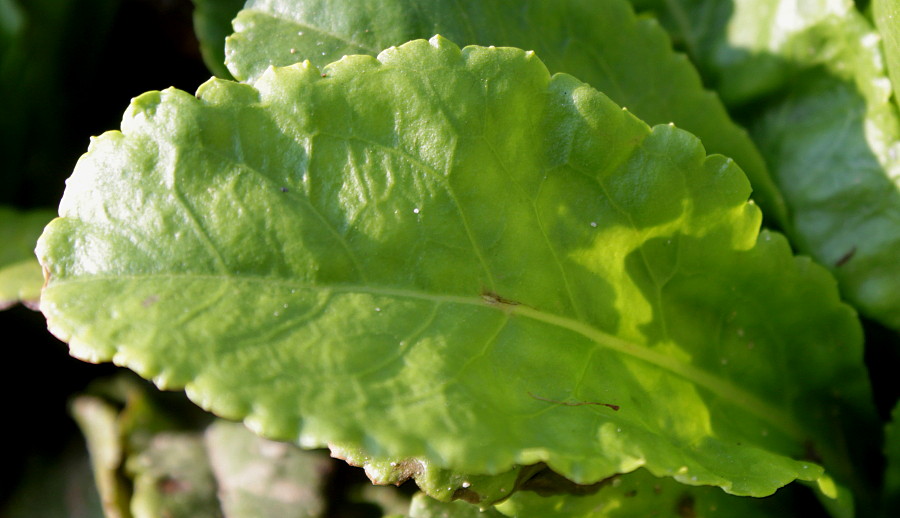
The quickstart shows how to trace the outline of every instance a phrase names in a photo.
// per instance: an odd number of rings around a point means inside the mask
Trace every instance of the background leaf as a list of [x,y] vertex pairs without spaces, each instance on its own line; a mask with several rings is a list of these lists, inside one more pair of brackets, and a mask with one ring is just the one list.
[[[778,91],[791,84],[798,66],[803,67],[802,62],[829,54],[807,40],[809,34],[820,31],[819,26],[829,20],[846,18],[856,12],[851,0],[806,0],[799,2],[786,2],[779,0],[748,1],[742,0],[630,0],[638,11],[651,13],[665,26],[678,46],[688,52],[710,86],[720,95],[727,105],[738,107]],[[793,62],[796,56],[801,62]]]
[[734,124],[715,95],[703,89],[695,70],[682,56],[673,52],[664,31],[651,19],[636,19],[625,0],[567,0],[552,2],[509,0],[486,2],[475,0],[454,1],[386,0],[361,3],[350,0],[251,0],[234,21],[235,33],[227,41],[227,63],[235,77],[252,82],[271,65],[284,66],[307,59],[321,67],[347,54],[377,54],[381,49],[417,38],[428,38],[437,33],[463,44],[511,46],[534,50],[552,72],[567,72],[584,80],[652,125],[673,122],[699,136],[709,153],[721,153],[736,160],[747,174],[754,188],[754,197],[771,221],[784,226],[788,221],[782,198],[773,183],[762,159],[743,129]]
[[233,78],[225,65],[225,38],[233,32],[231,22],[244,5],[245,0],[192,0],[195,7],[193,17],[195,30],[200,46],[204,62],[211,71],[218,77],[228,79]]
[[[896,106],[890,102],[891,91],[877,34],[849,0],[825,0],[810,2],[748,1],[738,0],[729,3],[700,1],[666,2],[669,18],[693,22],[708,44],[694,46],[696,61],[708,64],[712,79],[724,98],[756,103],[747,109],[747,123],[787,201],[793,219],[789,227],[794,247],[826,266],[838,278],[843,295],[866,315],[894,329],[900,329],[900,224],[900,191],[897,184],[900,152],[900,125]],[[716,80],[720,76],[747,87],[742,77],[755,76],[768,86],[739,94],[729,93],[728,83]],[[718,14],[705,18],[697,15],[715,9]]]
[[429,497],[423,493],[418,493],[413,497],[411,506],[409,512],[409,518],[501,518],[505,515],[492,508],[488,508],[483,511],[476,506],[460,501],[446,502],[442,502]]
[[891,416],[891,422],[886,426],[885,441],[885,452],[887,460],[887,466],[884,484],[884,498],[882,515],[885,517],[893,516],[900,512],[900,430],[897,429],[900,424],[900,403],[894,409]]
[[325,515],[326,507],[324,482],[332,467],[328,457],[319,452],[305,452],[290,444],[271,441],[258,437],[241,424],[218,420],[206,430],[204,439],[212,470],[218,483],[222,507],[226,516],[235,518],[246,517],[299,518]]
[[899,99],[898,93],[900,89],[900,5],[896,2],[884,0],[874,0],[872,4],[873,17],[882,39],[887,68],[893,85],[895,102]]
[[[519,518],[563,517],[578,518],[622,518],[643,516],[665,518],[703,517],[754,518],[774,517],[785,518],[793,515],[786,488],[768,498],[740,498],[729,495],[716,488],[686,486],[669,479],[655,478],[642,469],[629,474],[616,477],[600,488],[595,494],[583,496],[564,495],[544,497],[528,492],[519,492],[497,508],[502,515]],[[799,516],[808,516],[807,512]]]
[[34,254],[34,247],[44,227],[55,215],[52,211],[40,211],[22,212],[0,205],[0,242],[4,243],[0,251],[0,309],[4,309],[21,301],[36,309],[40,295],[40,290],[44,281],[40,266]]
[[91,472],[91,467],[87,452],[82,448],[70,447],[66,452],[52,461],[34,462],[29,466],[8,502],[0,507],[0,513],[6,518],[109,518],[103,512]]
[[83,113],[84,106],[67,102],[70,90],[83,91],[97,69],[99,53],[119,4],[119,0],[76,1],[70,0],[4,0],[0,5],[0,114],[0,154],[3,158],[3,166],[0,170],[0,204],[24,208],[50,206],[58,200],[63,186],[58,182],[60,171],[69,171],[84,141],[71,142],[69,132],[81,132],[85,120],[92,117]]
[[73,413],[86,437],[93,462],[95,475],[108,517],[181,517],[226,516],[230,518],[301,517],[325,516],[326,507],[325,485],[332,473],[333,463],[323,451],[306,452],[293,445],[266,440],[252,433],[240,424],[195,415],[199,410],[185,412],[183,402],[174,394],[158,394],[124,375],[97,383],[73,402]]

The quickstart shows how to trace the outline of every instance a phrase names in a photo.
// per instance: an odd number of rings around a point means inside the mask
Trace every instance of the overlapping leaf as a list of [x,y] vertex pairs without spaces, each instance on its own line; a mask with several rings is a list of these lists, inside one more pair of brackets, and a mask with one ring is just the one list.
[[783,198],[775,187],[763,161],[744,130],[733,123],[715,95],[703,89],[696,72],[683,56],[674,52],[665,33],[653,19],[636,19],[625,0],[566,0],[553,2],[510,0],[484,2],[480,0],[383,0],[361,3],[354,0],[251,0],[234,21],[235,33],[228,40],[227,63],[235,78],[253,81],[271,65],[282,66],[307,60],[320,67],[347,54],[376,54],[382,49],[414,39],[440,34],[462,44],[510,46],[534,50],[553,72],[569,73],[587,82],[652,125],[672,122],[700,137],[709,153],[721,153],[736,160],[752,181],[754,198],[764,209],[765,216],[778,225],[788,224]]
[[676,42],[690,54],[707,81],[728,105],[739,106],[777,91],[792,82],[797,63],[790,61],[794,56],[806,61],[827,55],[815,42],[809,40],[808,34],[822,31],[819,24],[856,15],[852,0],[810,0],[796,1],[768,0],[757,1],[679,0],[630,0],[637,10],[644,12],[649,11],[665,26]]
[[757,518],[785,518],[792,516],[781,492],[771,497],[761,499],[733,497],[715,488],[703,487],[688,487],[670,480],[651,477],[644,469],[611,480],[592,495],[574,497],[570,495],[543,497],[533,493],[523,492],[518,493],[498,507],[501,516],[520,518],[551,518],[556,517],[579,518],[620,518],[643,517],[674,518],[694,517]]
[[302,518],[323,515],[325,504],[324,484],[330,472],[330,459],[321,452],[307,452],[289,444],[272,442],[257,436],[240,424],[220,420],[191,427],[184,427],[185,415],[177,413],[181,408],[169,400],[155,401],[149,392],[129,378],[117,377],[94,385],[89,392],[74,398],[72,413],[86,437],[94,467],[94,474],[107,518],[205,517],[253,518],[268,517]]
[[54,216],[53,212],[48,210],[39,210],[24,212],[0,205],[0,241],[3,245],[0,249],[0,310],[21,302],[36,308],[43,282],[43,277],[40,266],[34,255],[35,244],[44,227]]
[[231,75],[225,65],[225,39],[232,31],[231,21],[244,5],[244,0],[192,0],[195,7],[193,16],[195,31],[200,44],[200,48],[205,64],[216,76],[223,78],[231,78]]
[[900,512],[900,403],[893,408],[892,417],[892,421],[888,424],[885,436],[885,452],[887,460],[887,466],[884,484],[883,516],[888,517]]
[[38,253],[50,277],[40,303],[50,326],[78,358],[124,364],[165,387],[186,387],[193,400],[223,416],[242,419],[262,434],[307,445],[357,447],[372,458],[396,461],[400,471],[419,460],[459,474],[488,475],[542,462],[574,482],[589,483],[639,468],[692,485],[717,485],[736,495],[765,495],[796,478],[829,485],[815,459],[841,480],[856,478],[844,438],[867,432],[873,419],[854,312],[839,302],[832,277],[806,259],[795,259],[779,234],[759,233],[760,212],[746,201],[751,189],[731,160],[706,154],[695,137],[671,126],[648,127],[595,90],[565,74],[552,77],[534,54],[508,48],[457,47],[438,36],[370,56],[352,56],[319,70],[307,63],[268,71],[253,86],[212,79],[193,96],[176,90],[146,93],[133,101],[119,131],[96,138],[69,181],[59,214],[40,240]]
[[900,3],[888,0],[874,0],[872,4],[875,23],[881,36],[888,70],[893,85],[895,101],[900,100],[900,63]]
[[[58,173],[69,169],[81,145],[77,138],[74,150],[71,145],[73,105],[71,91],[97,71],[96,60],[119,2],[115,0],[98,0],[80,3],[57,0],[5,0],[0,3],[0,127],[0,154],[3,158],[3,165],[0,169],[0,204],[15,205],[21,204],[47,206],[56,202],[58,195]],[[82,30],[88,23],[91,31]]]
[[[686,486],[669,479],[655,478],[642,469],[632,473],[611,478],[590,494],[542,496],[534,492],[519,492],[496,507],[483,510],[460,501],[440,502],[420,493],[414,496],[409,514],[410,518],[499,518],[506,516],[521,518],[615,518],[648,517],[669,518],[700,517],[755,518],[772,517],[784,518],[791,516],[788,490],[783,490],[769,498],[744,498],[731,496],[715,488]],[[814,514],[815,510],[810,510],[806,515]]]
[[[732,10],[684,29],[704,32],[707,44],[695,46],[698,61],[708,63],[712,76],[735,80],[742,88],[751,84],[739,78],[751,75],[770,85],[740,94],[727,93],[732,88],[725,79],[718,84],[724,96],[748,101],[766,92],[771,98],[759,99],[750,112],[751,132],[766,159],[792,215],[791,238],[796,247],[830,269],[839,280],[843,294],[865,314],[895,329],[900,329],[900,197],[900,119],[891,100],[891,84],[887,77],[878,36],[849,0],[826,0],[807,2],[739,0],[732,3]],[[696,15],[721,3],[706,1],[666,2],[671,11]],[[684,15],[680,19],[696,23],[704,18]]]

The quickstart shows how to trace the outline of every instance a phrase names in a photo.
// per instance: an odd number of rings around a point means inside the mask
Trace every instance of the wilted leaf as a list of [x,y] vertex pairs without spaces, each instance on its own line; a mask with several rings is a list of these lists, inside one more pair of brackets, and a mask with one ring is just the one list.
[[94,478],[106,518],[130,518],[129,504],[131,495],[129,485],[120,472],[124,461],[124,441],[117,418],[117,411],[111,404],[97,397],[84,395],[73,400],[71,411],[85,438],[90,455]]
[[832,277],[805,258],[794,258],[781,235],[759,232],[760,210],[746,202],[750,186],[735,164],[720,156],[707,157],[694,136],[670,126],[649,127],[591,88],[564,74],[551,78],[535,55],[511,48],[459,48],[439,37],[368,56],[349,57],[320,71],[309,64],[270,70],[252,86],[211,79],[194,96],[172,89],[138,96],[126,114],[122,129],[97,138],[69,181],[59,214],[39,241],[39,256],[51,276],[41,302],[51,330],[80,358],[124,364],[165,387],[186,387],[191,399],[225,417],[242,418],[258,433],[315,447],[335,443],[383,460],[424,461],[459,474],[488,475],[542,462],[570,480],[586,485],[640,467],[691,485],[717,485],[737,495],[766,495],[796,478],[828,484],[815,458],[840,479],[855,478],[843,438],[867,432],[873,419],[855,314],[839,300]]
[[321,452],[306,452],[291,444],[275,442],[258,437],[241,424],[219,420],[210,426],[205,433],[205,442],[211,466],[217,480],[223,512],[230,518],[295,518],[324,516],[325,506],[325,479],[331,469],[331,459]]
[[142,449],[129,455],[126,465],[127,472],[134,485],[130,508],[134,518],[156,518],[161,517],[184,518],[219,518],[224,516],[218,501],[216,481],[211,470],[201,435],[190,432],[173,432],[155,433],[144,445]]

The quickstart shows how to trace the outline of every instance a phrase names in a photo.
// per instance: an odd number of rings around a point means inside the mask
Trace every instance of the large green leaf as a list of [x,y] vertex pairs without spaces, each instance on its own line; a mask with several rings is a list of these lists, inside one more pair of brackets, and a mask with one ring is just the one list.
[[807,259],[794,258],[781,235],[759,231],[760,211],[748,201],[749,183],[732,161],[720,156],[707,157],[697,138],[668,124],[652,129],[590,87],[565,74],[551,77],[536,55],[510,48],[457,47],[440,37],[388,49],[378,57],[352,56],[319,70],[308,64],[272,69],[251,86],[213,79],[194,96],[177,90],[147,93],[133,100],[121,128],[95,139],[69,181],[59,212],[38,243],[38,254],[50,277],[41,304],[50,328],[81,359],[124,364],[165,387],[185,387],[193,400],[223,416],[242,419],[263,435],[300,441],[305,446],[355,446],[373,458],[391,460],[405,473],[418,461],[474,477],[541,462],[577,483],[590,483],[640,467],[687,484],[717,485],[734,494],[765,495],[796,478],[830,484],[812,457],[843,481],[857,478],[847,450],[870,445],[844,441],[871,431],[873,413],[861,357],[861,330],[852,310],[839,301],[833,278]]
[[744,130],[733,123],[715,95],[703,89],[696,71],[682,55],[674,53],[665,32],[651,19],[636,19],[626,0],[563,0],[554,2],[511,0],[381,0],[362,3],[354,0],[250,0],[234,22],[236,33],[227,40],[227,64],[236,78],[250,81],[260,76],[269,65],[284,66],[307,59],[321,67],[348,54],[377,54],[381,49],[410,40],[440,34],[460,43],[519,47],[534,50],[552,71],[575,75],[652,125],[672,122],[700,137],[709,153],[721,153],[736,160],[752,181],[754,199],[763,207],[765,215],[778,225],[786,225],[788,220],[783,200],[773,183],[763,161]]
[[[711,44],[697,46],[697,61],[714,61],[710,68],[726,78],[739,78],[745,75],[761,78],[769,74],[777,83],[748,112],[751,131],[788,203],[792,217],[790,238],[799,251],[811,255],[837,277],[843,293],[861,312],[894,329],[900,329],[900,201],[900,119],[891,101],[891,84],[886,75],[878,36],[850,0],[820,0],[800,3],[775,0],[735,0],[731,11],[704,24],[700,18],[683,16],[708,33]],[[691,13],[719,3],[709,0],[665,2]],[[730,87],[722,82],[722,92]],[[727,61],[715,61],[730,55]]]
[[44,227],[55,215],[52,211],[40,210],[24,212],[0,205],[0,243],[4,243],[0,249],[0,311],[20,302],[36,309],[44,279],[41,268],[34,254],[34,246]]

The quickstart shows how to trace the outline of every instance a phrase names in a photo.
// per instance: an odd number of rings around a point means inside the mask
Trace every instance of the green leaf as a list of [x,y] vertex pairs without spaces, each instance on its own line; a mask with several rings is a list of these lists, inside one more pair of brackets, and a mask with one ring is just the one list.
[[15,39],[19,37],[23,29],[25,16],[21,6],[19,6],[17,0],[0,0],[0,63]]
[[70,178],[57,218],[40,239],[37,252],[50,277],[41,302],[49,327],[81,359],[124,364],[163,387],[186,387],[190,398],[221,416],[243,420],[258,433],[311,446],[355,446],[374,459],[422,461],[459,474],[490,475],[541,462],[575,482],[587,484],[640,467],[691,485],[715,485],[737,495],[767,495],[793,479],[828,482],[814,456],[840,481],[857,477],[846,451],[870,445],[843,441],[869,432],[875,420],[862,361],[860,326],[852,310],[840,302],[832,277],[805,258],[794,258],[781,235],[759,231],[760,211],[747,201],[750,185],[734,163],[720,156],[707,157],[697,138],[668,124],[651,129],[600,93],[568,75],[550,76],[536,55],[511,48],[458,47],[439,37],[387,50],[378,57],[353,56],[319,70],[308,64],[270,70],[252,86],[213,79],[192,95],[172,89],[135,98],[118,131],[96,138]]
[[374,458],[358,446],[342,446],[331,443],[329,448],[333,457],[344,460],[350,465],[364,468],[367,476],[374,484],[383,485],[393,484],[398,485],[409,479],[414,479],[419,488],[435,499],[448,502],[457,499],[465,500],[471,503],[486,506],[507,497],[518,488],[520,480],[533,474],[535,469],[516,466],[504,473],[493,473],[489,475],[474,475],[470,473],[460,473],[442,468],[435,463],[423,458],[383,457]]
[[245,0],[192,0],[194,4],[194,12],[193,16],[195,32],[200,43],[200,49],[205,64],[216,76],[228,79],[232,77],[225,64],[225,39],[232,31],[231,21],[244,6]]
[[895,101],[900,99],[900,5],[896,1],[886,0],[873,0],[872,5],[874,20],[881,36],[888,70],[893,86]]
[[879,65],[881,58],[876,35],[861,16],[852,10],[847,17],[830,19],[804,41],[815,43],[824,56],[835,56],[824,63],[813,63],[784,96],[760,112],[752,131],[790,205],[793,216],[794,242],[799,250],[810,255],[831,270],[838,280],[843,294],[864,314],[894,329],[900,329],[900,201],[900,122],[895,105],[890,102],[890,84]]
[[676,518],[693,517],[762,518],[783,518],[794,515],[790,511],[790,500],[786,494],[790,489],[783,489],[773,496],[765,498],[742,498],[729,495],[716,488],[686,486],[669,479],[662,479],[654,477],[641,468],[634,472],[611,479],[592,495],[582,496],[564,495],[545,497],[529,492],[519,492],[496,508],[502,515],[519,518],[548,518],[557,517],[580,518],[617,518],[640,517]]
[[417,493],[413,497],[411,506],[409,512],[409,518],[502,518],[504,515],[492,508],[482,510],[478,507],[461,501],[448,502],[444,502],[431,498],[423,493]]
[[486,2],[479,0],[383,0],[361,3],[354,0],[251,0],[234,21],[235,32],[227,41],[227,63],[235,78],[253,81],[271,65],[286,66],[307,59],[319,68],[348,54],[377,54],[381,49],[438,33],[460,43],[517,47],[534,50],[552,72],[568,72],[595,87],[651,125],[673,123],[699,136],[708,152],[724,154],[736,160],[750,178],[755,198],[771,221],[784,227],[788,220],[783,200],[771,179],[761,156],[743,129],[734,124],[715,95],[703,89],[696,71],[686,59],[673,51],[664,31],[653,20],[636,18],[625,0],[564,0],[555,2],[510,0]]
[[711,85],[728,106],[738,106],[775,92],[791,83],[798,63],[793,60],[807,61],[815,56],[821,49],[805,38],[809,33],[818,31],[818,26],[831,19],[847,17],[854,8],[852,0],[805,0],[801,2],[783,2],[779,0],[735,0],[724,2],[717,0],[630,0],[638,11],[648,11],[657,17],[678,44],[688,52],[702,73],[707,84]]
[[23,212],[0,205],[0,243],[4,243],[0,250],[0,311],[20,302],[36,309],[44,280],[40,265],[34,254],[34,247],[44,227],[56,215],[51,211],[39,210]]
[[[699,62],[730,56],[731,61],[717,61],[710,66],[720,75],[746,85],[741,76],[773,76],[767,97],[749,108],[751,133],[766,159],[792,215],[790,238],[795,247],[827,267],[838,279],[843,295],[866,315],[894,329],[900,329],[900,237],[900,119],[893,103],[877,33],[849,0],[820,0],[795,4],[776,1],[737,0],[729,16],[713,18],[715,23],[697,23],[705,31],[717,34],[710,46],[699,46]],[[678,6],[694,6],[687,14],[718,2],[704,1],[671,3]],[[717,86],[727,100],[728,85],[721,83]]]
[[887,460],[887,466],[884,483],[884,498],[882,515],[886,518],[900,513],[900,403],[894,407],[891,417],[891,422],[886,426],[885,437],[885,453]]
[[0,204],[46,205],[55,201],[61,186],[57,173],[69,169],[79,149],[71,149],[71,133],[80,131],[85,121],[79,117],[77,129],[72,123],[74,105],[84,99],[73,99],[72,90],[78,91],[82,81],[87,84],[97,69],[97,60],[120,0],[94,0],[87,2],[64,0],[2,0],[0,4],[0,128],[0,154],[3,158],[3,166],[0,170]]

